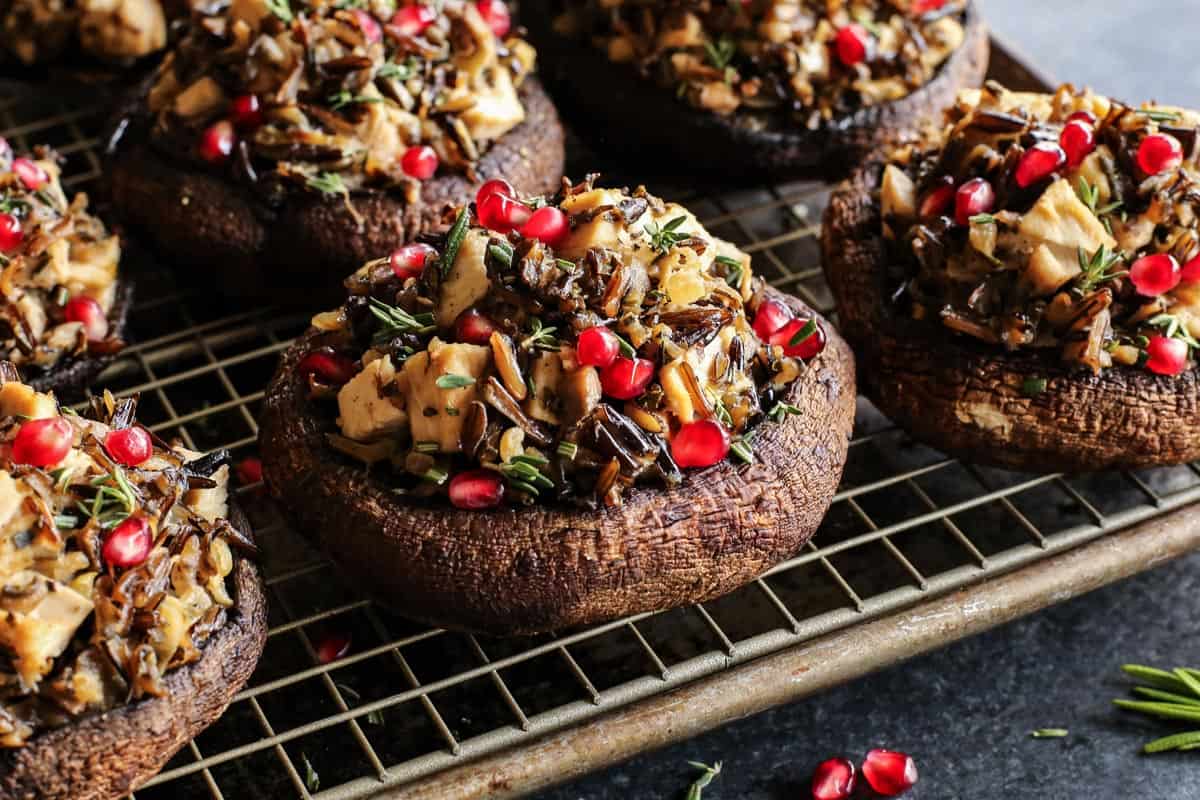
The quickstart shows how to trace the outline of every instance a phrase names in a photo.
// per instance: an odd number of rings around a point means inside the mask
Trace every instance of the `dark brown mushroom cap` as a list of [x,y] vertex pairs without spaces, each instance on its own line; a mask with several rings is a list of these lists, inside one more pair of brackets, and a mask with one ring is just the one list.
[[[1020,470],[1077,472],[1118,468],[1132,469],[1185,462],[1200,458],[1200,379],[1195,368],[1176,378],[1159,376],[1139,368],[1115,366],[1097,375],[1064,366],[1048,354],[1034,351],[1006,352],[896,313],[886,304],[885,253],[878,197],[883,161],[876,159],[865,164],[831,195],[821,239],[825,272],[837,303],[840,326],[857,354],[862,389],[883,413],[919,440],[966,460]],[[1022,393],[1026,379],[1046,379],[1046,390],[1031,397]]]
[[[247,559],[238,556],[233,574],[236,605],[225,625],[203,645],[201,660],[168,673],[163,680],[166,694],[81,719],[64,727],[38,734],[25,747],[0,751],[0,800],[112,800],[124,796],[154,776],[183,745],[218,718],[251,675],[265,644],[267,625],[264,591],[257,567]],[[230,522],[247,534],[251,529],[243,512],[230,500]]]
[[[677,489],[639,487],[626,492],[623,506],[596,511],[542,505],[484,512],[418,505],[390,491],[386,482],[329,450],[323,436],[335,428],[331,415],[318,413],[295,369],[315,331],[288,350],[267,393],[260,438],[266,483],[302,532],[314,539],[359,585],[402,615],[436,625],[499,634],[524,634],[564,628],[713,598],[734,589],[799,551],[812,535],[832,500],[844,466],[855,409],[853,358],[846,344],[827,323],[828,344],[784,398],[802,413],[759,425],[754,441],[755,464],[722,463],[701,472],[689,472]],[[798,299],[773,293],[801,315],[814,313]]]
[[745,112],[723,117],[677,100],[672,91],[640,76],[632,66],[612,63],[600,49],[552,30],[555,4],[546,0],[528,0],[522,4],[522,21],[529,29],[529,39],[538,49],[541,74],[572,129],[589,140],[604,157],[623,165],[644,165],[656,174],[685,174],[693,180],[696,173],[741,181],[756,177],[829,179],[842,178],[861,158],[907,130],[918,128],[926,121],[940,121],[943,108],[952,105],[959,90],[981,85],[987,69],[989,50],[988,32],[974,1],[967,6],[964,42],[944,63],[932,81],[906,97],[890,103],[862,108],[848,118],[833,120],[812,131],[791,121],[779,121],[765,128],[751,124]]
[[[246,294],[312,305],[324,297],[340,298],[342,279],[364,263],[423,233],[439,228],[444,207],[473,201],[475,184],[458,174],[450,174],[422,183],[420,202],[411,205],[398,194],[377,190],[353,193],[354,206],[364,221],[362,229],[342,199],[304,190],[291,191],[280,208],[269,208],[241,186],[214,175],[168,160],[131,132],[120,140],[109,171],[113,203],[118,214],[175,264],[192,269],[193,277],[231,297]],[[526,120],[495,142],[477,164],[479,182],[504,176],[523,197],[547,194],[558,190],[564,162],[563,132],[556,111],[535,77],[524,80],[518,94],[526,112]]]

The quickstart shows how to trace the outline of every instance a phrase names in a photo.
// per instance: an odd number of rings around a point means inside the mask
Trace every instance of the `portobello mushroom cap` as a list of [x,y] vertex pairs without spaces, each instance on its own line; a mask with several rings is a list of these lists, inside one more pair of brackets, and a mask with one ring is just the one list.
[[553,104],[533,75],[521,84],[518,95],[527,115],[524,121],[492,144],[478,163],[475,183],[460,174],[444,175],[421,183],[421,201],[412,205],[398,195],[380,190],[352,193],[352,202],[363,220],[362,228],[342,199],[300,189],[289,192],[281,207],[270,207],[245,188],[194,167],[167,159],[145,141],[136,113],[118,123],[117,130],[128,127],[115,141],[109,172],[112,200],[118,214],[175,263],[200,271],[206,283],[221,285],[223,294],[263,296],[311,305],[320,299],[341,297],[341,279],[366,261],[441,225],[444,208],[471,202],[476,184],[503,175],[522,197],[549,194],[558,189],[564,161],[564,134]]
[[647,165],[657,174],[706,174],[711,177],[738,180],[765,177],[833,180],[843,178],[863,157],[894,139],[903,130],[920,128],[925,122],[940,119],[943,109],[952,104],[959,90],[982,85],[987,68],[990,49],[987,29],[974,1],[967,4],[964,43],[948,58],[930,82],[900,100],[860,109],[848,117],[832,120],[813,130],[784,117],[773,118],[765,127],[743,110],[726,117],[679,102],[673,93],[640,76],[630,65],[615,64],[588,42],[565,37],[552,29],[555,5],[547,0],[530,0],[522,5],[521,22],[529,29],[529,39],[539,51],[539,70],[567,123],[608,158],[623,165]]
[[[153,777],[182,746],[218,718],[249,678],[264,648],[267,626],[264,592],[258,568],[246,557],[238,557],[233,574],[236,606],[224,626],[204,644],[200,660],[169,672],[164,679],[165,694],[80,719],[63,727],[40,733],[22,747],[0,751],[0,800],[106,800],[126,795]],[[230,499],[229,520],[241,532],[251,531],[244,512]]]
[[[885,251],[878,198],[884,161],[872,158],[834,191],[825,216],[821,240],[825,273],[835,298],[841,329],[855,350],[863,392],[883,413],[916,438],[940,450],[973,462],[1030,472],[1134,469],[1187,462],[1200,458],[1200,431],[1195,422],[1200,411],[1200,379],[1196,367],[1177,377],[1163,377],[1142,369],[1114,366],[1098,375],[1062,364],[1052,355],[1035,351],[1009,352],[951,333],[936,325],[915,320],[889,306]],[[1029,397],[1023,388],[1027,379],[1045,379],[1045,389]]]
[[[325,442],[325,434],[336,429],[331,416],[317,413],[295,368],[316,332],[311,330],[286,352],[269,390],[261,424],[261,446],[266,484],[303,533],[313,538],[363,588],[402,615],[431,624],[493,634],[531,634],[703,601],[732,591],[798,551],[814,533],[838,486],[856,410],[852,355],[846,343],[828,326],[828,343],[782,399],[802,409],[779,422],[763,421],[755,430],[753,465],[728,461],[688,474],[678,488],[633,487],[621,506],[592,511],[560,505],[480,512],[413,504],[364,468],[336,455]],[[802,315],[814,314],[800,300],[771,290],[771,295]]]

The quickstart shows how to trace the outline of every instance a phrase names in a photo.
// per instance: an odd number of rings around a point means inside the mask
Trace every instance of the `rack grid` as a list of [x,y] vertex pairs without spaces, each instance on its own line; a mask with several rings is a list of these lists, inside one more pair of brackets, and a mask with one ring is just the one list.
[[[431,629],[394,617],[365,599],[285,523],[256,484],[239,487],[262,546],[271,612],[267,648],[257,672],[222,718],[182,751],[135,797],[275,798],[289,796],[343,800],[373,796],[509,797],[672,736],[619,721],[612,730],[627,746],[574,764],[550,762],[507,773],[495,765],[545,757],[534,746],[551,732],[568,733],[702,685],[733,688],[732,676],[767,654],[799,653],[835,633],[855,651],[870,624],[886,624],[892,615],[1011,578],[1023,567],[1053,564],[1055,557],[1134,525],[1144,524],[1200,499],[1200,470],[1193,466],[1075,477],[1011,473],[964,464],[916,444],[862,401],[843,482],[822,528],[803,552],[737,592],[708,603],[547,636],[501,640]],[[183,281],[161,266],[134,259],[139,298],[131,315],[132,345],[103,373],[98,386],[141,395],[141,416],[152,429],[196,449],[229,448],[236,462],[255,454],[258,406],[278,355],[305,326],[307,315],[244,306]],[[684,198],[712,233],[740,244],[773,283],[827,312],[832,301],[821,276],[815,238],[828,186],[792,183],[714,193],[651,188],[667,197]],[[47,142],[64,154],[67,190],[90,190],[99,182],[104,112],[100,107],[79,107],[50,91],[0,98],[0,133],[20,148]],[[1030,74],[999,50],[1000,78],[1029,86]],[[316,650],[332,637],[350,641],[346,655],[322,664]],[[1030,602],[1039,608],[1080,589],[1064,579]],[[1132,548],[1119,572],[1142,569],[1154,559]],[[761,693],[760,705],[779,701],[766,684],[742,684],[736,690]],[[869,657],[852,654],[847,676],[879,665]],[[936,644],[962,636],[968,625],[936,633]],[[700,727],[721,722],[697,710],[691,714]],[[797,682],[788,697],[818,688],[815,677],[811,688]],[[463,780],[437,780],[457,770]]]

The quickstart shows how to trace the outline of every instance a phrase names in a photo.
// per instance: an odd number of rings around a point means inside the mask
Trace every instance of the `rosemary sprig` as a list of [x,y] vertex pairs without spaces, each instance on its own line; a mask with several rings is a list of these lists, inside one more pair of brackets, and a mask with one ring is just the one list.
[[266,0],[266,5],[269,11],[277,17],[286,23],[290,23],[294,20],[294,16],[291,10],[289,0]]
[[426,334],[436,329],[432,313],[411,314],[400,307],[390,305],[373,297],[369,299],[371,313],[381,324],[373,338],[375,344],[382,344],[401,334],[407,333]]
[[489,245],[488,252],[495,260],[505,267],[511,267],[514,251],[511,243],[500,241]]
[[394,79],[402,81],[410,80],[416,73],[416,62],[413,57],[409,57],[403,64],[399,64],[389,61],[382,65],[376,73],[376,78]]
[[475,384],[476,380],[474,377],[455,374],[451,373],[447,373],[440,376],[436,379],[435,384],[439,389],[452,389],[463,388]]
[[554,335],[557,330],[556,326],[544,326],[539,318],[533,317],[530,322],[531,326],[530,335],[522,339],[519,346],[524,350],[538,350],[553,351],[559,348],[559,341]]
[[1200,348],[1200,342],[1191,336],[1182,322],[1177,316],[1167,313],[1161,313],[1147,321],[1148,325],[1162,329],[1164,337],[1179,339],[1187,343],[1190,348]]
[[1156,109],[1139,109],[1136,113],[1140,114],[1155,122],[1177,122],[1182,118],[1179,112]]
[[115,467],[112,472],[95,477],[90,484],[97,489],[90,505],[77,501],[76,506],[84,515],[95,520],[103,528],[107,529],[115,526],[130,516],[136,508],[138,501],[138,493],[128,481],[121,467]]
[[500,473],[512,488],[535,497],[540,496],[539,488],[553,489],[555,485],[551,479],[542,473],[540,468],[548,463],[547,459],[526,455],[521,455],[512,458],[500,466]]
[[786,402],[780,401],[771,408],[767,415],[771,420],[777,423],[782,421],[786,416],[793,415],[799,415],[803,412],[799,407]]
[[352,105],[374,103],[382,102],[383,97],[374,97],[354,94],[347,89],[343,89],[331,95],[326,99],[332,110],[339,110],[347,106]]
[[987,213],[981,213],[970,217],[968,222],[972,225],[981,225],[996,224],[996,218],[993,214]]
[[469,218],[468,210],[464,208],[459,213],[448,233],[445,247],[439,262],[439,271],[443,278],[447,276],[456,259],[459,250],[468,230]]
[[1082,202],[1099,218],[1120,209],[1123,205],[1123,201],[1117,201],[1098,207],[1099,199],[1099,188],[1089,183],[1085,178],[1081,176],[1077,188],[1077,194]]
[[687,762],[693,767],[703,771],[699,778],[696,779],[691,786],[686,796],[686,800],[702,800],[702,791],[720,774],[722,767],[722,762],[719,761],[711,766],[698,762]]
[[717,42],[705,41],[704,46],[709,63],[717,70],[725,70],[736,53],[736,44],[731,40],[722,36]]
[[306,185],[310,188],[325,194],[345,194],[346,188],[339,174],[328,172],[323,172],[318,175],[306,178]]
[[731,288],[740,289],[742,281],[744,277],[744,267],[741,261],[728,256],[719,255],[715,257],[715,262],[726,268],[725,277],[726,282]]
[[1081,293],[1086,294],[1097,288],[1102,284],[1128,274],[1125,270],[1110,272],[1111,268],[1123,261],[1124,257],[1121,253],[1109,251],[1106,245],[1101,245],[1090,257],[1082,247],[1078,248],[1078,257],[1081,274],[1075,280],[1075,286]]
[[789,347],[795,347],[802,343],[812,336],[817,331],[817,323],[815,317],[809,319],[803,327],[793,335],[789,342]]
[[[1168,671],[1140,665],[1128,664],[1121,667],[1124,672],[1147,686],[1134,686],[1133,692],[1141,696],[1155,698],[1149,702],[1119,698],[1112,703],[1123,709],[1160,718],[1200,722],[1200,670],[1188,668],[1178,668]],[[1145,754],[1200,749],[1200,730],[1173,734],[1147,743],[1142,749]]]
[[754,456],[752,444],[753,436],[753,432],[750,432],[734,438],[730,446],[730,451],[740,460],[748,464],[754,463]]
[[644,225],[644,230],[651,238],[651,247],[662,253],[666,253],[678,243],[689,238],[691,234],[687,232],[679,232],[679,228],[686,221],[686,217],[682,215],[670,220],[661,226],[656,222],[649,222]]

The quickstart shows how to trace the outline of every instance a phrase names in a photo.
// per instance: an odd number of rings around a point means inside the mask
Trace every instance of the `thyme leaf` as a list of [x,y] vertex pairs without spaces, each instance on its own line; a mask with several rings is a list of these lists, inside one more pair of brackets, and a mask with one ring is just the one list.
[[781,422],[786,416],[793,415],[799,415],[803,412],[799,407],[786,402],[780,401],[773,406],[767,415],[774,422]]
[[520,348],[526,350],[534,350],[539,349],[548,351],[557,350],[560,342],[555,338],[556,326],[544,326],[539,318],[533,317],[531,321],[531,334],[520,342]]
[[380,325],[373,338],[375,344],[384,344],[399,335],[407,333],[424,334],[436,330],[432,313],[411,314],[402,308],[390,305],[371,296],[369,300],[371,314],[379,321]]
[[993,214],[987,213],[982,213],[970,217],[968,222],[972,225],[981,225],[996,224],[996,218]]
[[1082,247],[1078,248],[1078,259],[1081,270],[1081,274],[1075,278],[1075,287],[1082,293],[1086,294],[1094,290],[1104,283],[1126,275],[1128,271],[1110,271],[1114,266],[1123,261],[1124,257],[1120,252],[1110,252],[1106,245],[1102,245],[1089,257]]
[[1102,217],[1123,207],[1123,201],[1112,202],[1098,208],[1099,198],[1099,188],[1089,183],[1085,178],[1081,176],[1077,188],[1077,194],[1082,202],[1089,208],[1096,217]]

